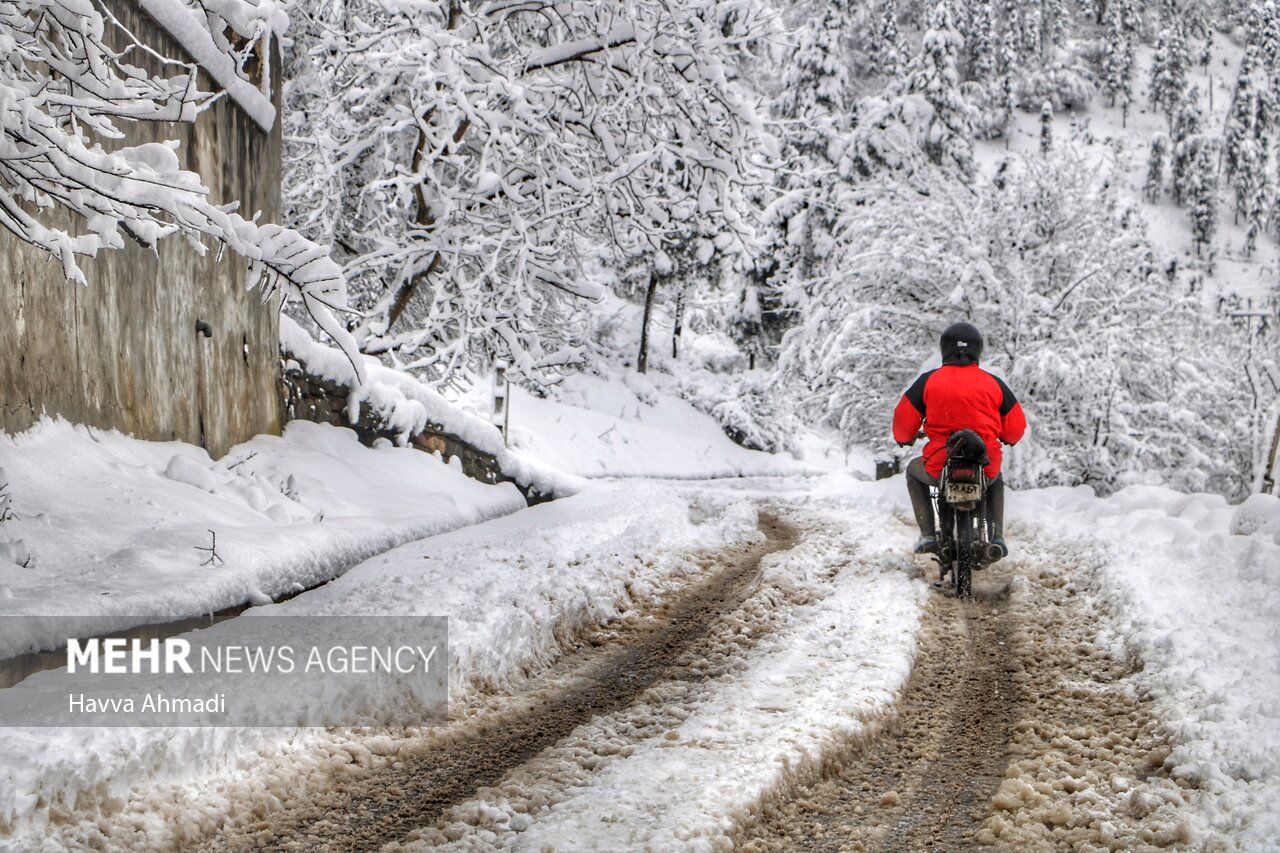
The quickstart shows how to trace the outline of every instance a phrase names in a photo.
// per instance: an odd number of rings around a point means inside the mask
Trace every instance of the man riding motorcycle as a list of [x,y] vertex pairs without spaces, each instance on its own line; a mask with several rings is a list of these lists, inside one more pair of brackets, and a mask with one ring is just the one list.
[[1006,556],[1009,551],[1003,539],[1003,482],[1000,476],[1001,442],[1012,446],[1022,438],[1026,428],[1025,415],[1011,390],[1001,379],[978,367],[984,345],[980,331],[968,322],[956,322],[946,328],[940,339],[943,366],[920,375],[902,396],[893,415],[893,436],[901,447],[913,444],[922,425],[928,440],[921,457],[914,458],[906,469],[908,491],[921,535],[914,552],[929,553],[937,550],[937,536],[929,489],[937,486],[946,460],[948,439],[959,430],[971,429],[985,441],[989,461],[984,470],[989,483],[987,497],[992,527],[992,541]]

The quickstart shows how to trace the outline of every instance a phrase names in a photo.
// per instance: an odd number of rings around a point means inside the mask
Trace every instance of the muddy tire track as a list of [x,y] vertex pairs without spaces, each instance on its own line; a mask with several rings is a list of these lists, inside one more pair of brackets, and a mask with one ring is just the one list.
[[799,792],[787,802],[765,807],[761,822],[748,833],[743,848],[754,851],[807,851],[968,849],[989,811],[989,801],[1003,779],[1018,693],[1012,681],[1010,622],[1001,611],[1006,587],[988,573],[975,584],[976,600],[959,600],[939,594],[930,602],[922,630],[917,662],[894,715],[869,731],[862,743],[853,745],[845,763],[831,776]]
[[1067,542],[1028,548],[1029,556],[985,573],[974,587],[980,598],[972,603],[936,596],[926,616],[917,663],[896,713],[832,759],[826,779],[768,801],[742,832],[743,848],[751,851],[1064,850],[1182,850],[1194,841],[1185,809],[1194,794],[1188,781],[1169,777],[1170,738],[1134,676],[1141,671],[1141,657],[1121,644],[1111,626],[1125,617],[1103,596],[1096,574],[1106,557]]
[[612,642],[567,660],[542,688],[518,702],[516,710],[498,711],[468,721],[464,736],[433,738],[420,750],[399,750],[398,760],[364,774],[350,770],[304,802],[291,802],[287,809],[268,812],[203,843],[202,849],[369,850],[404,837],[415,829],[433,825],[450,808],[471,799],[478,790],[498,784],[508,774],[558,742],[591,719],[622,710],[661,679],[691,674],[671,671],[677,660],[709,631],[719,616],[737,607],[750,594],[764,556],[793,547],[796,529],[776,516],[761,513],[760,528],[767,538],[764,544],[725,551],[715,562],[724,567],[703,583],[657,609],[650,624],[622,630]]

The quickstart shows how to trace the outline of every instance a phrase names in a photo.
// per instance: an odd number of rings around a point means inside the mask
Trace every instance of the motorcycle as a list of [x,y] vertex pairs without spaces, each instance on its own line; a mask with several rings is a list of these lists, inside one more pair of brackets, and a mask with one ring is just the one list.
[[938,547],[934,556],[940,567],[938,586],[944,585],[949,574],[955,595],[964,598],[972,596],[972,573],[1002,558],[1005,552],[999,545],[991,542],[991,528],[987,500],[988,482],[984,470],[988,460],[985,442],[973,430],[963,430],[952,435],[947,443],[948,455],[937,487],[931,490],[938,534]]

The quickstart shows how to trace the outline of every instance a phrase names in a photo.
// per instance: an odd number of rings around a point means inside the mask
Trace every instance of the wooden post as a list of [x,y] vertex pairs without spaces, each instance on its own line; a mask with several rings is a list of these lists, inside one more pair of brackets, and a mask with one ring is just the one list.
[[509,420],[509,380],[507,375],[508,363],[504,360],[496,360],[492,392],[493,404],[492,422],[501,432],[505,446],[508,442]]

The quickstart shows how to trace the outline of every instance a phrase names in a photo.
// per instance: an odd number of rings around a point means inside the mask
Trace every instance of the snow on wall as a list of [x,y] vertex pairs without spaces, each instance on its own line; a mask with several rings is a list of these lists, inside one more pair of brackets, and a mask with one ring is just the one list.
[[388,430],[398,433],[397,442],[407,444],[412,436],[423,431],[429,423],[477,449],[494,457],[503,473],[524,487],[552,497],[562,497],[577,492],[582,484],[579,478],[565,474],[506,446],[498,429],[486,420],[451,403],[437,392],[420,383],[406,373],[385,367],[371,356],[365,359],[366,382],[358,385],[352,364],[342,352],[319,343],[289,317],[282,315],[280,319],[281,348],[287,358],[295,360],[306,373],[353,389],[348,402],[348,419],[353,425],[359,418],[361,406],[367,406]]
[[[263,305],[260,293],[248,290],[245,263],[237,256],[210,251],[202,258],[182,240],[165,240],[155,252],[133,244],[81,261],[91,286],[71,285],[48,255],[0,229],[0,402],[0,429],[14,433],[30,428],[44,413],[153,440],[179,440],[203,446],[215,456],[259,433],[279,433],[281,409],[277,384],[279,349],[275,302]],[[215,203],[240,201],[246,217],[260,210],[265,222],[277,218],[280,210],[280,130],[267,134],[233,103],[223,98],[191,123],[121,122],[124,139],[103,144],[132,146],[178,139],[185,166],[197,171]],[[111,0],[107,8],[138,38],[162,54],[182,56],[179,44],[129,0]],[[129,60],[153,73],[161,69],[153,57],[134,51]],[[196,334],[197,320],[209,324],[211,337]]]

